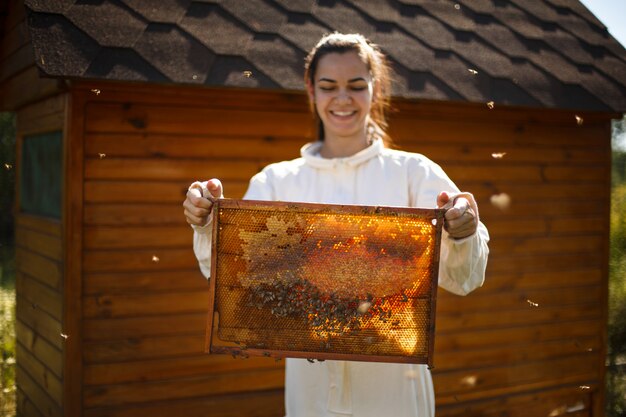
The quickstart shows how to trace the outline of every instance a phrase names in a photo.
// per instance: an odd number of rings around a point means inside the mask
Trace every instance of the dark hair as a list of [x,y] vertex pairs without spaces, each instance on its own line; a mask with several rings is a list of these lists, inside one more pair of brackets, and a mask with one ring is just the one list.
[[[305,69],[304,78],[305,82],[313,86],[319,60],[327,54],[338,53],[356,52],[369,71],[374,84],[372,104],[367,128],[369,134],[381,137],[386,145],[391,145],[391,140],[386,131],[387,127],[386,114],[390,106],[391,87],[390,68],[387,59],[378,46],[359,34],[344,34],[336,32],[324,36],[309,53],[305,60]],[[310,100],[310,106],[316,120],[318,140],[324,140],[323,124],[315,108],[315,104]]]

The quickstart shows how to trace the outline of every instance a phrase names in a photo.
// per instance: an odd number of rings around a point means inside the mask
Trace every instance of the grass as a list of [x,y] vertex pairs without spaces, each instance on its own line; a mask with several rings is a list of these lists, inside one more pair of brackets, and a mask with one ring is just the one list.
[[15,280],[14,251],[13,246],[2,242],[0,248],[0,355],[0,415],[8,417],[15,417],[16,409],[16,401],[15,370],[16,366],[15,353]]

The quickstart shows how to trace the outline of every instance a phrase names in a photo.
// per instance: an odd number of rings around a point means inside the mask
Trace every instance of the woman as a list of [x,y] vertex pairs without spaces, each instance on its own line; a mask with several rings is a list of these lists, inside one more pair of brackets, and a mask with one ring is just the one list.
[[[388,149],[384,144],[389,141],[385,131],[385,112],[389,104],[390,82],[386,58],[378,48],[360,35],[335,33],[322,38],[306,58],[305,81],[312,109],[318,122],[318,141],[303,146],[301,158],[270,165],[252,178],[245,199],[347,204],[425,207],[447,207],[440,257],[439,285],[455,294],[464,295],[482,285],[487,260],[489,236],[485,227],[479,221],[477,204],[471,194],[461,193],[439,166],[421,155]],[[286,383],[285,404],[288,417],[313,416],[434,416],[434,392],[429,370],[422,365],[329,361],[314,363],[301,359],[287,359],[286,364]],[[218,179],[191,184],[184,205],[187,222],[194,228],[194,249],[203,273],[208,279],[210,272],[211,216],[212,204],[205,196],[223,197],[222,186]]]

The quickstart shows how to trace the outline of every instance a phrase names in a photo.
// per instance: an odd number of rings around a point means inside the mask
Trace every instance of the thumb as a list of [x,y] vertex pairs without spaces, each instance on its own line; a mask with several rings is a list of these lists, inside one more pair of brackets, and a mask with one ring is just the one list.
[[210,193],[212,197],[217,198],[221,198],[223,194],[223,189],[222,184],[220,180],[215,178],[208,181],[206,187],[207,189]]
[[450,198],[447,192],[443,191],[438,195],[437,200],[437,206],[438,208],[442,208],[448,202]]

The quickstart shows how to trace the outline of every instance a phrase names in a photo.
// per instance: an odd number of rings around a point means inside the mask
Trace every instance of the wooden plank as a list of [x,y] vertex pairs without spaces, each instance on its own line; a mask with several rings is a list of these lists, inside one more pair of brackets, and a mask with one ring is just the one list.
[[508,238],[500,238],[492,245],[490,254],[497,257],[503,254],[531,254],[538,253],[542,254],[557,253],[563,254],[570,253],[593,251],[597,250],[604,240],[604,236],[592,235],[584,235],[586,236],[542,237],[532,237],[526,238],[522,237]]
[[284,385],[284,371],[280,369],[267,369],[255,370],[251,369],[244,374],[240,373],[207,375],[203,377],[185,379],[183,384],[179,381],[163,381],[144,383],[122,384],[91,387],[87,386],[84,390],[84,403],[86,408],[148,402],[162,400],[179,400],[197,397],[264,390],[281,389]]
[[578,321],[568,321],[539,324],[528,323],[519,326],[500,329],[493,329],[461,330],[453,332],[443,332],[437,329],[435,340],[435,357],[441,353],[447,352],[452,353],[489,348],[495,346],[509,346],[513,349],[519,344],[537,343],[551,341],[565,340],[577,342],[584,350],[586,347],[581,340],[598,336],[598,329],[601,324],[601,319],[585,319]]
[[103,226],[89,227],[84,227],[84,247],[89,250],[96,249],[144,248],[156,248],[181,247],[186,245],[190,245],[191,241],[192,230],[182,217],[179,226],[164,226],[134,227],[130,226],[118,227]]
[[597,145],[586,147],[571,148],[565,145],[543,145],[539,151],[536,147],[511,144],[506,142],[489,144],[477,144],[469,142],[459,143],[449,143],[433,137],[429,138],[418,138],[403,141],[400,149],[421,154],[434,161],[483,163],[490,166],[526,164],[568,164],[580,166],[597,165],[604,163],[607,159],[608,153],[606,148],[598,148]]
[[542,174],[546,181],[557,182],[572,182],[576,181],[581,182],[601,182],[604,184],[611,179],[611,168],[606,164],[603,166],[589,166],[582,168],[579,166],[560,166],[555,164],[543,168]]
[[85,203],[92,203],[178,203],[182,205],[182,201],[184,201],[190,182],[181,180],[179,181],[87,181],[85,184]]
[[16,254],[15,258],[17,271],[23,272],[25,274],[36,279],[42,283],[56,290],[60,290],[60,284],[62,280],[62,270],[60,263],[42,256],[18,246],[16,250]]
[[47,394],[53,402],[60,407],[62,407],[62,382],[55,374],[50,371],[46,365],[33,356],[31,354],[28,350],[18,343],[16,346],[16,359],[18,362],[20,367],[24,369],[41,390]]
[[444,372],[434,372],[433,377],[436,390],[439,396],[461,395],[468,393],[473,393],[487,398],[489,389],[500,389],[499,393],[505,391],[507,387],[514,387],[539,381],[546,384],[549,380],[554,386],[560,386],[560,379],[574,378],[579,381],[589,381],[597,378],[598,372],[595,360],[590,360],[591,356],[581,354],[544,361],[532,362],[524,362],[513,365],[474,369],[463,369],[458,371]]
[[45,417],[39,411],[34,404],[20,388],[18,385],[16,392],[16,399],[17,415],[25,417]]
[[499,312],[495,315],[493,311],[487,312],[468,312],[447,314],[443,313],[437,316],[436,326],[438,331],[445,332],[459,331],[463,329],[479,329],[488,327],[497,328],[503,328],[528,324],[540,324],[558,321],[562,321],[592,319],[601,318],[603,306],[600,304],[600,300],[590,300],[589,304],[581,304],[573,306],[551,306],[513,310]]
[[295,137],[303,135],[303,126],[309,125],[312,119],[311,115],[307,112],[288,112],[260,110],[249,111],[238,109],[217,109],[204,106],[195,107],[164,105],[162,101],[160,105],[147,105],[140,103],[129,105],[113,103],[89,103],[86,110],[86,129],[88,133],[102,132],[129,133],[146,132],[164,134],[193,134],[215,132],[227,132],[231,135],[243,136],[248,135]]
[[5,17],[3,22],[6,29],[12,29],[21,22],[25,21],[26,17],[26,11],[22,0],[17,0],[15,1],[11,1],[6,9],[8,13]]
[[529,218],[508,218],[505,216],[496,216],[486,217],[481,216],[481,218],[487,225],[491,238],[494,243],[504,238],[521,238],[547,236],[553,237],[579,235],[602,235],[606,232],[605,221],[602,217],[593,217],[585,216],[561,218],[543,218],[539,217]]
[[[0,90],[2,93],[0,96],[0,108],[8,110],[15,110],[22,106],[35,101],[42,97],[56,94],[60,91],[58,81],[55,79],[41,78],[38,70],[36,66],[32,65],[27,69],[0,83]],[[58,129],[58,125],[47,122],[41,125],[25,126],[19,126],[20,133],[27,134],[33,134]]]
[[17,342],[26,349],[30,351],[31,355],[37,358],[42,362],[61,380],[63,375],[62,368],[62,353],[59,349],[40,337],[30,328],[19,320],[16,320],[15,324],[16,338]]
[[18,112],[18,122],[24,124],[37,123],[37,121],[43,117],[50,116],[57,117],[62,126],[65,111],[66,99],[66,94],[58,94],[33,103],[21,108]]
[[602,294],[601,285],[587,286],[576,286],[552,288],[542,288],[519,290],[502,291],[495,293],[485,293],[480,290],[468,297],[461,297],[450,295],[438,297],[437,314],[442,314],[463,312],[496,311],[542,308],[548,306],[574,306],[580,304],[587,304],[593,301],[600,302]]
[[[546,288],[561,288],[577,286],[596,285],[601,285],[604,280],[603,270],[597,268],[595,269],[580,269],[568,271],[529,272],[487,273],[484,285],[479,290],[481,294],[505,291]],[[445,291],[438,294],[438,299],[443,299],[456,296]]]
[[191,183],[197,178],[202,178],[208,175],[225,180],[246,181],[263,168],[264,164],[258,162],[233,159],[229,160],[211,160],[189,159],[181,160],[153,158],[149,159],[129,158],[108,158],[88,159],[85,163],[85,179],[98,179],[135,180],[139,179],[152,180],[180,180]]
[[526,184],[539,184],[547,182],[566,182],[573,183],[577,182],[594,183],[602,183],[607,177],[607,167],[595,165],[585,167],[584,169],[561,166],[520,165],[508,166],[493,166],[474,164],[460,164],[447,161],[441,164],[448,175],[453,181],[460,183],[466,181],[493,181],[495,177],[499,184],[510,182]]
[[[540,230],[542,225],[532,224],[532,220],[539,220],[549,222],[556,221],[559,233],[564,233],[596,231],[602,228],[600,220],[605,207],[600,200],[573,201],[567,200],[520,202],[513,200],[509,208],[504,211],[488,202],[478,200],[481,219],[490,228],[491,221],[501,225],[503,221],[512,222],[515,218],[521,226],[528,224],[536,230]],[[163,204],[163,203],[145,204],[132,203],[90,204],[85,206],[85,224],[92,225],[166,225],[180,224],[185,221],[182,207],[183,197],[178,202]],[[581,223],[590,223],[574,227],[570,230],[562,223],[568,218],[571,226],[577,219]],[[515,229],[510,227],[507,232],[513,234]]]
[[479,182],[492,181],[497,178],[499,184],[510,182],[526,184],[539,184],[543,182],[541,166],[535,165],[496,166],[496,167],[481,165],[457,164],[447,162],[440,164],[452,180],[458,184],[466,181]]
[[490,201],[478,200],[479,208],[481,219],[506,218],[547,218],[549,219],[561,217],[568,218],[574,217],[581,218],[591,218],[596,219],[602,215],[602,209],[603,205],[600,199],[577,200],[578,202],[569,199],[555,200],[518,201],[511,198],[509,207],[503,208]]
[[89,319],[84,319],[84,339],[87,341],[103,341],[150,337],[184,335],[192,335],[196,336],[204,333],[207,321],[207,316],[206,311],[199,313],[174,315],[160,316],[148,316],[123,318]]
[[600,217],[593,217],[595,218],[586,217],[582,218],[578,217],[560,217],[558,218],[553,218],[549,219],[549,227],[551,234],[556,235],[561,234],[584,233],[597,233],[601,232],[605,237],[608,234],[606,218]]
[[300,148],[306,143],[300,135],[292,138],[254,135],[250,136],[233,136],[230,130],[212,134],[200,135],[196,133],[189,135],[181,135],[176,133],[165,135],[158,134],[114,133],[94,133],[86,135],[85,142],[85,148],[86,156],[92,158],[100,158],[102,153],[107,157],[120,158],[124,157],[139,158],[159,157],[164,158],[234,159],[277,161],[293,159],[300,156]]
[[[25,45],[29,44],[30,40],[29,32],[25,20],[21,20],[16,22],[15,26],[12,27],[4,26],[5,30],[3,31],[0,49],[0,63],[4,64],[5,60],[11,59],[10,56]],[[31,60],[34,60],[34,57],[31,50]]]
[[62,130],[64,117],[63,113],[57,113],[44,115],[34,120],[22,121],[18,112],[16,120],[17,130],[25,135],[32,135],[36,134]]
[[61,323],[46,313],[41,310],[32,308],[31,303],[20,295],[22,294],[17,294],[16,307],[16,318],[30,328],[37,335],[44,338],[48,342],[57,349],[62,350],[65,339]]
[[560,125],[557,130],[549,123],[504,123],[488,118],[489,124],[483,120],[469,121],[462,118],[468,114],[456,113],[454,118],[444,112],[440,115],[439,119],[416,116],[407,112],[411,118],[404,117],[400,114],[396,117],[390,118],[389,127],[389,132],[398,144],[410,143],[414,141],[438,141],[457,144],[480,144],[497,146],[492,152],[498,152],[498,147],[503,144],[530,147],[537,147],[561,145],[572,148],[581,147],[586,147],[594,143],[603,143],[605,147],[609,145],[605,130],[606,122],[597,125],[577,126],[572,114],[571,125]]
[[22,228],[32,230],[40,233],[49,235],[60,238],[61,236],[61,222],[56,219],[51,219],[23,213],[19,213],[15,216],[16,226]]
[[520,363],[548,360],[570,355],[584,353],[590,356],[596,357],[602,344],[599,335],[575,340],[561,340],[545,342],[536,342],[523,345],[507,346],[488,346],[482,349],[436,353],[434,367],[438,372],[471,367],[480,367],[514,365]]
[[487,268],[488,272],[525,272],[564,271],[571,271],[579,268],[583,269],[598,268],[605,264],[605,258],[600,254],[596,252],[592,253],[586,253],[555,255],[551,254],[547,255],[539,253],[531,255],[513,256],[502,255],[498,257],[491,257]]
[[181,249],[136,250],[86,251],[84,255],[84,271],[88,273],[93,272],[118,272],[141,271],[163,271],[198,268],[198,264],[193,251],[188,248]]
[[17,272],[16,277],[16,291],[31,303],[32,308],[43,310],[57,320],[61,322],[63,308],[63,304],[60,292],[51,289],[47,286],[42,284],[38,281],[27,276],[20,272]]
[[597,185],[581,183],[572,184],[568,183],[544,183],[539,186],[535,184],[515,183],[500,184],[497,178],[491,179],[493,180],[482,182],[463,181],[466,186],[478,200],[484,200],[488,201],[492,195],[505,192],[510,196],[513,201],[519,201],[530,202],[540,200],[546,200],[551,201],[580,199],[580,195],[585,195],[588,199],[597,200],[608,198],[609,194],[604,187],[598,187]]
[[[182,205],[184,198],[175,204],[93,204],[85,205],[85,224],[92,225],[130,225],[161,226],[174,224],[179,225],[185,221]],[[193,232],[189,226],[190,237]]]
[[16,382],[20,389],[41,414],[47,417],[62,417],[63,413],[61,408],[32,378],[19,363],[16,367]]
[[124,273],[108,273],[86,274],[83,278],[83,287],[85,295],[96,295],[105,293],[110,294],[115,294],[135,292],[152,292],[185,290],[208,291],[207,282],[197,267],[189,270],[175,271],[155,271],[147,272],[143,271]]
[[62,257],[62,250],[60,237],[42,233],[24,228],[18,225],[15,232],[15,244],[20,247],[24,248],[55,261],[60,261]]
[[467,402],[473,402],[487,398],[500,398],[522,393],[537,392],[561,387],[578,388],[582,386],[588,387],[592,387],[593,392],[598,390],[598,384],[597,380],[593,382],[583,376],[575,375],[565,376],[558,380],[547,379],[525,383],[520,383],[516,385],[493,388],[483,391],[473,391],[448,395],[442,395],[438,397],[437,402],[438,406],[442,406]]
[[83,314],[85,318],[99,318],[156,315],[181,314],[199,312],[206,312],[208,307],[208,291],[195,291],[191,292],[166,292],[154,294],[107,294],[83,297]]
[[571,417],[582,416],[590,416],[591,399],[588,393],[583,392],[577,387],[549,389],[542,391],[486,399],[471,403],[456,404],[437,407],[437,417],[501,417],[505,415],[509,417],[543,416],[552,417],[566,415]]
[[140,416],[163,417],[169,417],[178,415],[188,417],[206,417],[209,409],[211,417],[237,417],[241,416],[258,417],[275,417],[284,415],[284,394],[282,389],[250,392],[239,394],[234,394],[207,396],[179,401],[155,401],[139,404],[85,409],[84,417],[136,417]]
[[169,380],[223,373],[229,373],[242,371],[246,372],[252,369],[283,369],[283,362],[277,362],[273,359],[258,357],[252,357],[247,360],[238,360],[226,355],[210,355],[204,354],[195,356],[149,360],[87,365],[85,369],[84,384],[94,386],[124,383]]
[[204,352],[205,344],[205,334],[204,332],[193,335],[183,335],[152,337],[131,337],[124,339],[109,341],[85,342],[83,352],[85,363],[117,362],[119,361],[142,360],[171,357],[175,356],[196,355]]
[[11,54],[1,61],[0,70],[0,82],[6,80],[33,65],[35,60],[33,49],[31,44],[24,44],[16,48]]
[[[270,91],[257,89],[207,88],[198,88],[198,85],[167,84],[160,84],[158,89],[147,83],[135,83],[129,84],[106,80],[87,80],[83,79],[74,81],[75,90],[88,94],[90,101],[100,104],[123,103],[139,103],[145,105],[160,105],[167,103],[173,106],[181,106],[195,108],[204,107],[220,109],[242,109],[250,111],[272,109],[278,111],[301,113],[309,113],[308,99],[304,92],[281,90]],[[95,94],[90,91],[95,88],[100,90],[100,94]]]
[[66,95],[63,144],[64,160],[64,182],[63,223],[65,279],[63,288],[64,308],[63,324],[65,333],[69,336],[64,343],[64,368],[65,382],[63,396],[65,414],[73,416],[82,416],[83,405],[81,399],[83,394],[82,379],[83,375],[82,296],[82,276],[84,268],[83,251],[83,212],[84,154],[85,94],[73,91]]

